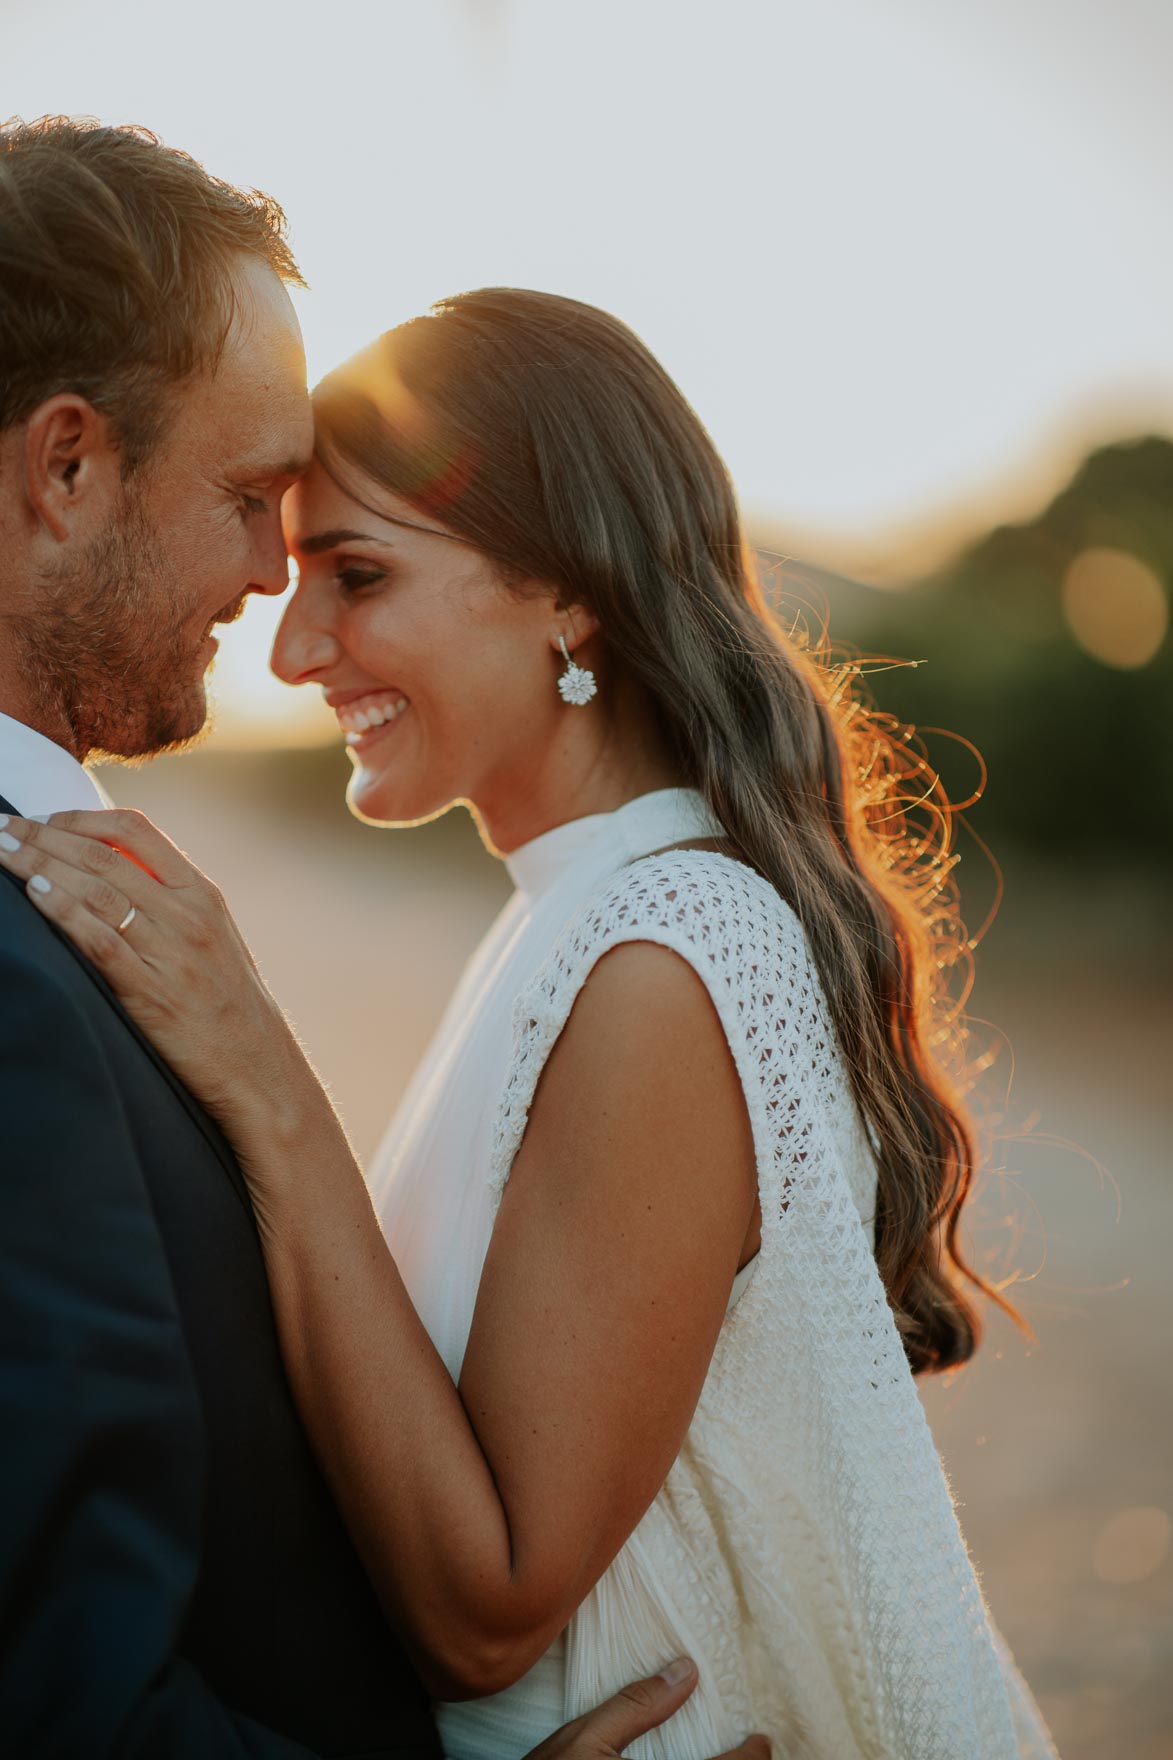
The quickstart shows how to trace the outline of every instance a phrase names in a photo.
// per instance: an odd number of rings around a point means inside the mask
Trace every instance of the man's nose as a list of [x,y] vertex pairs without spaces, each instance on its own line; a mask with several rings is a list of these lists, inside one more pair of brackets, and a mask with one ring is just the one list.
[[289,559],[281,526],[279,511],[275,508],[257,531],[253,578],[250,583],[250,590],[270,595],[277,595],[285,592],[289,584]]
[[300,582],[285,607],[276,635],[270,658],[270,668],[277,677],[291,685],[313,682],[335,665],[341,655],[341,647],[332,629],[329,614],[329,597],[306,582]]

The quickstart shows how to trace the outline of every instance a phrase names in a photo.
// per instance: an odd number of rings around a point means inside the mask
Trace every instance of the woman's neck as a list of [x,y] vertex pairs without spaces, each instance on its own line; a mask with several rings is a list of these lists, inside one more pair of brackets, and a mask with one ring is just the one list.
[[534,799],[523,804],[525,809],[489,820],[473,802],[473,810],[486,843],[500,855],[508,855],[518,848],[567,821],[615,811],[632,800],[662,789],[684,786],[682,778],[675,771],[649,770],[620,777],[589,777],[578,787],[559,794],[557,799],[544,802]]
[[[615,811],[629,801],[660,789],[687,786],[687,780],[668,750],[656,719],[640,703],[617,704],[609,720],[567,725],[567,740],[553,744],[540,764],[522,776],[508,778],[486,798],[471,803],[482,835],[491,848],[505,855],[568,820]],[[590,713],[589,709],[569,708],[567,715]]]

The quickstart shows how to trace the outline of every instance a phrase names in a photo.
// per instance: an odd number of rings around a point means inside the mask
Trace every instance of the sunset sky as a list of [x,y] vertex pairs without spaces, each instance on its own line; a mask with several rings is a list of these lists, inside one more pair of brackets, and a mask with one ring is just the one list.
[[[330,5],[212,0],[181,9],[137,0],[0,0],[0,112],[31,116],[56,109],[144,123],[230,179],[267,188],[285,204],[311,292],[299,299],[312,378],[382,329],[454,290],[498,282],[549,288],[612,308],[642,334],[680,382],[725,452],[748,512],[824,556],[878,557],[930,522],[1028,509],[1086,443],[1146,424],[1173,430],[1173,123],[1166,82],[1173,51],[1173,7],[1148,0],[984,0],[980,8],[931,0],[724,0],[720,6],[677,0],[337,0]],[[284,712],[289,694],[264,679],[270,608],[255,607],[228,639],[220,677],[225,724]]]

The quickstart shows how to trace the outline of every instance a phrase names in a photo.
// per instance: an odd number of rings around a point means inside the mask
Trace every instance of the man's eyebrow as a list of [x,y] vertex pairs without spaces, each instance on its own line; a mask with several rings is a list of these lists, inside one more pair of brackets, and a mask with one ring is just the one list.
[[284,478],[296,479],[305,474],[311,462],[311,457],[307,456],[303,458],[292,458],[280,463],[270,464],[265,462],[243,466],[239,472],[239,480],[243,482],[264,483],[274,482]]
[[293,540],[292,547],[296,552],[307,555],[321,554],[348,542],[357,541],[376,545],[385,548],[393,548],[386,541],[353,529],[338,528]]

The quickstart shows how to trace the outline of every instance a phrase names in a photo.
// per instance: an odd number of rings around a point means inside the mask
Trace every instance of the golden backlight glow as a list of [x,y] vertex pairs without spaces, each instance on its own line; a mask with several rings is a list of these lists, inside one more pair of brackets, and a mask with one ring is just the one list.
[[1168,604],[1165,589],[1154,571],[1132,553],[1108,547],[1092,547],[1081,552],[1071,564],[1064,579],[1062,594],[1064,612],[1074,637],[1087,652],[1106,665],[1131,670],[1146,665],[1159,650],[1168,629]]
[[240,749],[313,745],[341,740],[335,715],[325,706],[320,689],[311,685],[292,687],[277,679],[269,668],[268,659],[281,615],[288,600],[254,596],[249,601],[240,620],[219,632],[220,650],[209,683],[212,736],[218,745]]
[[[357,0],[333,13],[291,0],[204,0],[199,9],[153,7],[148,31],[141,0],[12,2],[2,8],[3,113],[77,112],[145,124],[231,181],[268,190],[283,204],[310,291],[297,294],[311,385],[395,323],[460,290],[502,284],[551,290],[604,307],[632,325],[683,388],[726,459],[758,541],[846,574],[889,585],[919,576],[991,524],[1032,516],[1090,444],[1132,433],[1167,432],[1173,417],[1173,230],[1166,221],[1173,118],[1162,73],[1173,52],[1173,8],[1134,0],[1135,30],[1120,22],[1128,6],[952,6],[947,29],[929,28],[941,7],[846,0],[802,8],[756,0],[715,8],[596,0],[589,10],[537,0],[434,0],[425,6]],[[226,644],[218,693],[224,743],[289,742],[307,725],[307,695],[268,684],[256,606]],[[387,382],[381,395],[404,425],[404,387]],[[1101,248],[1088,249],[1088,214],[1099,216]]]

